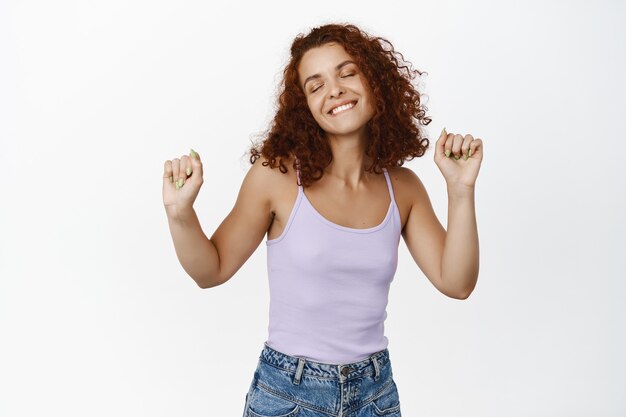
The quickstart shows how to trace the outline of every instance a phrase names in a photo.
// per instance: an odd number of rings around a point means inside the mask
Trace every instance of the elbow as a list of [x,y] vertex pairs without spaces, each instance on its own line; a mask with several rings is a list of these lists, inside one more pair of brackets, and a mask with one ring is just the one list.
[[[471,295],[475,288],[477,281],[477,275],[474,279],[457,280],[457,282],[462,281],[464,282],[462,284],[453,286],[449,285],[441,285],[446,290],[441,292],[451,298],[461,300],[466,300]],[[445,283],[446,281],[442,279],[441,282]]]
[[198,287],[201,289],[207,289],[212,288],[219,285],[220,284],[216,284],[212,283],[210,284],[198,283]]
[[200,289],[205,289],[210,288],[213,286],[208,283],[201,280],[198,280],[194,278],[194,280],[197,285]]
[[215,287],[223,284],[227,282],[234,274],[230,274],[226,275],[223,271],[216,271],[215,273],[198,279],[194,278],[194,280],[201,289],[206,289]]
[[473,291],[472,290],[468,290],[470,291],[459,292],[453,295],[448,295],[452,298],[460,300],[465,300],[470,296]]
[[472,293],[475,287],[476,286],[474,286],[460,290],[455,291],[448,294],[449,297],[460,300],[466,300]]
[[208,278],[204,277],[206,278],[200,279],[193,278],[196,283],[200,289],[207,289],[215,287],[220,285],[224,282],[222,282],[218,279],[212,279]]
[[473,285],[472,287],[462,288],[448,289],[444,292],[443,293],[447,296],[454,299],[462,300],[466,300],[472,293],[475,287]]
[[196,281],[197,284],[200,289],[206,289],[211,288],[215,285],[210,285],[205,283]]

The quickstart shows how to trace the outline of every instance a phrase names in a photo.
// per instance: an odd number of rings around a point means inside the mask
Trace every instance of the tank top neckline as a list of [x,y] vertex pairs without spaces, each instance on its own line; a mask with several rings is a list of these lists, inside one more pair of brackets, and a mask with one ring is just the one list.
[[328,225],[341,230],[358,233],[366,233],[375,231],[384,227],[389,220],[391,216],[394,203],[393,198],[392,198],[390,203],[386,214],[382,222],[375,226],[368,228],[354,228],[345,226],[335,223],[331,221],[325,217],[315,208],[307,197],[301,186],[299,189],[299,193],[301,193],[303,198],[306,202],[307,205],[311,208],[313,213],[322,221]]
[[[317,217],[326,224],[339,230],[355,233],[369,233],[374,232],[384,227],[388,222],[392,216],[395,200],[393,190],[391,186],[390,179],[386,168],[383,168],[383,170],[387,186],[390,199],[390,203],[385,216],[379,224],[368,228],[354,228],[345,226],[332,222],[320,213],[313,205],[304,192],[302,185],[298,184],[298,192],[315,215]],[[298,181],[299,183],[299,170],[296,170]]]

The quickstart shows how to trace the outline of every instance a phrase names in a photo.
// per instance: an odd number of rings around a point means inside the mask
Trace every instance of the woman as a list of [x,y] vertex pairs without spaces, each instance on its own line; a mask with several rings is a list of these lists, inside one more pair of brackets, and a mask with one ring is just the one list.
[[423,156],[429,144],[413,121],[429,125],[419,94],[410,83],[417,71],[409,69],[386,39],[371,37],[353,25],[330,24],[313,29],[309,34],[296,37],[291,48],[291,58],[285,70],[277,113],[265,141],[251,148],[251,169],[247,172],[234,207],[209,240],[204,236],[192,206],[202,184],[203,170],[198,153],[165,162],[164,202],[178,258],[186,271],[202,288],[214,287],[229,280],[256,249],[267,232],[268,267],[270,290],[270,313],[269,336],[264,345],[245,401],[244,416],[400,416],[400,399],[393,376],[384,328],[388,291],[396,269],[399,239],[401,235],[419,268],[439,291],[452,298],[466,299],[474,289],[478,274],[478,242],[474,203],[474,188],[482,157],[482,140],[443,131],[437,141],[434,159],[446,180],[449,200],[448,231],[444,229],[436,217],[424,186],[412,170],[401,167],[404,161]]

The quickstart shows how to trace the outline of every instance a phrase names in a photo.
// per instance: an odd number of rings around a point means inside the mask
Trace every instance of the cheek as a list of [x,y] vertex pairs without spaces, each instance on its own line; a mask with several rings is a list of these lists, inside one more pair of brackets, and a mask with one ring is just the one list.
[[366,113],[371,116],[375,113],[375,103],[372,101],[373,97],[369,96],[368,95],[365,105],[366,103]]
[[372,115],[376,113],[375,104],[374,102],[370,100],[369,103],[370,111]]
[[316,120],[321,116],[322,108],[322,106],[319,100],[311,100],[311,99],[307,101],[307,103],[308,107],[313,116]]

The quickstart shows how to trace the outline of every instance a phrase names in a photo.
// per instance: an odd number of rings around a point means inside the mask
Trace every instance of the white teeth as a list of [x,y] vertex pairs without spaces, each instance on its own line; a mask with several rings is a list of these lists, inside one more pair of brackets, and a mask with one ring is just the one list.
[[332,114],[334,115],[342,111],[347,110],[353,107],[354,107],[354,103],[348,103],[348,104],[340,106],[332,110],[331,113]]

